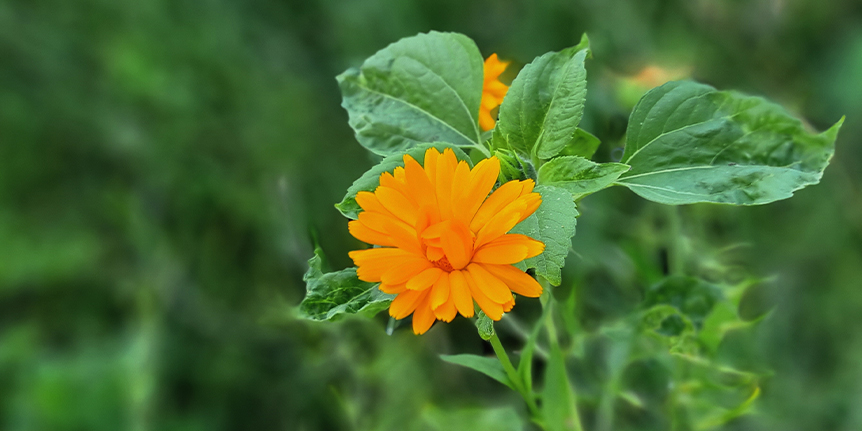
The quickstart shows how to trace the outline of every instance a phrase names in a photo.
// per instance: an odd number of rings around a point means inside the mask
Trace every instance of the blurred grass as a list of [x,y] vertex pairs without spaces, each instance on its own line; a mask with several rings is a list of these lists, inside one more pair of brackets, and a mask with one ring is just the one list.
[[[493,381],[436,360],[436,353],[482,352],[485,348],[468,321],[439,326],[421,338],[401,329],[386,337],[385,318],[320,326],[295,320],[290,310],[303,296],[302,278],[314,231],[336,267],[350,265],[345,252],[359,246],[332,205],[372,162],[352,137],[333,76],[399,38],[432,29],[462,32],[474,38],[485,55],[495,52],[518,67],[540,54],[574,44],[586,30],[594,47],[584,128],[604,140],[599,156],[608,161],[617,154],[633,99],[622,80],[652,65],[689,71],[698,81],[772,97],[821,130],[847,114],[834,161],[821,185],[801,191],[791,200],[764,207],[732,208],[704,205],[683,208],[685,231],[704,252],[743,243],[728,254],[754,275],[775,276],[777,281],[750,300],[754,307],[776,309],[755,334],[732,341],[729,361],[762,362],[776,373],[765,388],[756,414],[726,426],[742,430],[805,429],[856,430],[862,427],[862,173],[862,83],[862,6],[854,0],[657,1],[454,1],[338,0],[225,2],[84,0],[76,2],[8,0],[0,3],[0,427],[11,430],[428,429],[481,429],[512,422],[510,410],[476,414],[482,407],[520,404]],[[662,234],[648,215],[657,209],[624,190],[613,190],[585,200],[567,280],[577,284],[584,325],[611,320],[636,304],[653,272],[659,276]],[[532,308],[524,303],[516,315],[529,318]]]

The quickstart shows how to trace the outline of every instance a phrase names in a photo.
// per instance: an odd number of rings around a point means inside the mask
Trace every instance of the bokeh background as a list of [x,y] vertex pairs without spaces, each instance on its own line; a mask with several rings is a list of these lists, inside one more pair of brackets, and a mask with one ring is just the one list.
[[[475,39],[484,56],[494,52],[513,61],[508,77],[537,55],[575,44],[586,31],[592,42],[587,113],[582,126],[602,139],[599,160],[618,158],[629,111],[643,91],[670,78],[690,76],[718,87],[765,95],[822,130],[847,114],[835,157],[820,185],[802,190],[792,200],[746,209],[701,205],[682,208],[683,230],[695,260],[717,252],[748,273],[772,279],[743,305],[773,311],[753,332],[735,340],[735,359],[772,372],[753,413],[724,426],[736,430],[862,430],[862,90],[862,4],[856,0],[590,0],[474,1],[436,0],[72,1],[4,0],[0,2],[0,428],[7,430],[304,430],[517,429],[518,397],[483,375],[439,361],[438,353],[488,352],[468,320],[437,326],[420,338],[403,326],[387,334],[387,316],[322,324],[297,320],[295,308],[305,293],[301,278],[317,238],[336,269],[350,264],[345,252],[360,247],[334,206],[349,184],[375,162],[354,140],[334,77],[395,40],[431,29],[462,32]],[[618,318],[636,306],[653,274],[666,270],[661,209],[620,188],[585,199],[564,286],[575,287],[584,330]]]

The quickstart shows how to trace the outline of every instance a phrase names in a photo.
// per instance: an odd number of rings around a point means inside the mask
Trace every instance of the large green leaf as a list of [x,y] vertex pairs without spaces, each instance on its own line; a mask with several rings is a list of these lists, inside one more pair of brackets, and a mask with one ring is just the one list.
[[379,290],[377,283],[371,283],[359,280],[356,273],[356,268],[348,268],[340,271],[324,273],[322,268],[323,264],[321,251],[317,249],[314,256],[308,262],[309,268],[303,278],[307,285],[306,296],[301,303],[299,308],[302,316],[308,319],[322,321],[336,319],[346,314],[357,314],[370,317],[387,308],[394,297]]
[[460,149],[450,144],[444,143],[434,143],[430,144],[424,144],[411,148],[405,152],[391,155],[385,158],[379,163],[367,171],[350,186],[341,202],[335,205],[338,210],[346,217],[355,220],[362,209],[355,200],[356,194],[361,191],[374,191],[379,185],[379,179],[381,174],[385,172],[392,172],[395,168],[404,166],[403,155],[408,154],[421,164],[424,164],[424,154],[427,149],[431,147],[436,147],[441,152],[447,148],[452,148],[458,160],[463,160],[472,166],[472,163],[468,156]]
[[535,191],[542,195],[542,202],[535,213],[517,225],[511,232],[526,235],[543,242],[545,246],[543,253],[525,261],[528,268],[536,268],[536,274],[545,278],[554,285],[559,285],[561,281],[561,269],[571,246],[571,239],[575,233],[578,211],[570,193],[563,189],[551,186],[536,186]]
[[806,186],[818,183],[834,152],[834,143],[843,119],[824,133],[817,134],[807,131],[802,122],[792,117],[781,107],[763,99],[734,92],[718,91],[709,86],[689,81],[669,82],[647,93],[632,112],[627,132],[627,142],[622,161],[633,168],[617,181],[647,199],[672,205],[706,202],[742,205],[764,204],[792,196],[793,192]]
[[507,139],[510,147],[527,159],[549,159],[557,155],[573,138],[583,114],[586,95],[586,71],[583,63],[589,52],[588,43],[585,35],[580,45],[560,51],[548,53],[539,57],[523,68],[512,84],[500,108],[499,119],[496,129]]
[[507,375],[506,372],[498,359],[469,354],[459,354],[457,355],[440,355],[441,359],[447,362],[473,369],[482,373],[513,389],[515,389],[513,384]]
[[419,143],[441,141],[461,146],[478,146],[481,142],[481,133],[478,126],[478,116],[483,84],[483,59],[474,42],[463,34],[432,32],[402,39],[381,50],[364,62],[360,69],[350,69],[337,77],[343,96],[343,106],[349,114],[349,122],[361,144],[376,154],[387,155],[403,151]]
[[568,190],[575,200],[587,195],[603,189],[610,185],[629,169],[628,165],[617,163],[596,163],[579,156],[562,156],[553,159],[542,165],[538,173],[538,184],[554,186]]

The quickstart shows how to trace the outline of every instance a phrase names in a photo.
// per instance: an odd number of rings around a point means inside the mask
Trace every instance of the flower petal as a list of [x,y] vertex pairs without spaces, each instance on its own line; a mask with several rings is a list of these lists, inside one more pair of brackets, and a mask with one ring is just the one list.
[[443,272],[442,268],[432,267],[426,269],[421,272],[407,281],[406,286],[408,290],[424,290],[434,285],[440,277]]
[[447,273],[443,273],[441,269],[441,274],[435,282],[433,286],[430,298],[430,302],[432,309],[436,309],[448,301],[449,297],[450,285],[449,277]]
[[500,265],[482,264],[483,268],[501,280],[515,293],[527,297],[539,297],[543,290],[541,285],[532,277],[514,266],[508,265]]
[[483,267],[476,263],[471,263],[467,268],[467,270],[475,282],[477,287],[489,298],[498,304],[502,304],[511,300],[512,296],[511,292],[507,285],[491,274]]
[[454,302],[454,299],[450,297],[446,302],[438,307],[433,309],[435,314],[436,318],[445,322],[451,322],[457,314],[457,309]]
[[453,184],[457,189],[453,188],[453,208],[454,218],[469,226],[472,219],[489,193],[496,182],[500,171],[500,165],[499,160],[495,157],[480,161],[471,171],[467,182]]
[[364,242],[371,244],[383,246],[393,246],[396,244],[391,237],[384,233],[375,230],[368,227],[356,219],[348,223],[349,233],[354,237]]
[[502,305],[493,301],[480,289],[471,275],[467,271],[462,271],[464,277],[467,281],[472,297],[487,316],[493,320],[497,321],[502,318],[503,310]]
[[469,263],[472,256],[473,248],[473,241],[472,234],[466,226],[454,219],[449,225],[449,229],[443,231],[441,238],[443,251],[454,269],[459,269],[463,268]]
[[394,265],[383,273],[381,277],[381,281],[386,284],[398,284],[406,282],[428,268],[432,267],[432,265],[427,259],[420,257],[417,257],[406,260],[402,264]]
[[433,324],[437,320],[432,309],[431,309],[427,294],[417,306],[413,315],[413,330],[416,335],[420,335],[426,332]]
[[509,181],[502,185],[489,196],[481,206],[472,220],[470,224],[471,231],[477,232],[495,215],[507,205],[519,197],[524,187],[521,181]]
[[410,226],[415,225],[418,213],[418,207],[402,193],[393,188],[381,185],[375,190],[375,194],[380,202],[387,210]]
[[541,254],[544,249],[544,244],[527,236],[519,234],[505,234],[490,242],[484,245],[475,252],[472,260],[476,262],[494,264],[513,264],[534,256]]
[[403,319],[412,313],[419,304],[421,300],[425,299],[429,294],[428,290],[422,291],[407,290],[397,295],[390,305],[389,312],[390,316],[396,319]]
[[473,301],[465,275],[465,271],[456,270],[449,273],[450,289],[450,295],[459,313],[463,316],[468,318],[473,317],[474,314]]

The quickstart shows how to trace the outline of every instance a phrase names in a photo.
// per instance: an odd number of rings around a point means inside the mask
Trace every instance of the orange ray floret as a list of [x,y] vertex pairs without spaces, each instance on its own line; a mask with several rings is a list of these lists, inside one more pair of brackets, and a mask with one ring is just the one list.
[[363,210],[356,220],[349,222],[349,231],[355,238],[380,247],[350,252],[360,280],[380,283],[380,291],[397,295],[389,310],[391,317],[402,319],[413,313],[413,330],[417,335],[426,332],[436,320],[450,321],[459,313],[466,317],[474,316],[474,301],[491,319],[498,320],[514,306],[514,294],[538,298],[543,289],[535,279],[511,265],[543,253],[544,244],[525,235],[507,233],[518,223],[533,213],[541,202],[541,196],[533,191],[533,180],[507,182],[490,194],[500,172],[500,161],[495,157],[481,161],[472,170],[465,161],[458,161],[450,148],[441,153],[433,147],[425,152],[424,167],[408,155],[404,155],[404,167],[381,175],[380,184],[374,192],[358,192],[356,200]]
[[509,87],[499,81],[499,77],[505,70],[509,63],[498,60],[497,54],[493,54],[484,61],[484,75],[483,92],[481,100],[479,115],[479,123],[482,130],[486,131],[494,128],[496,122],[495,118],[490,114],[492,110],[501,105]]

